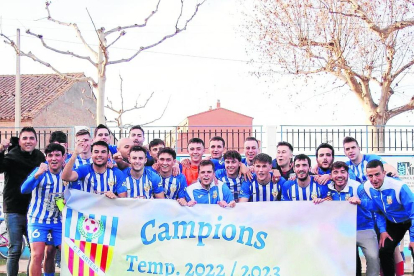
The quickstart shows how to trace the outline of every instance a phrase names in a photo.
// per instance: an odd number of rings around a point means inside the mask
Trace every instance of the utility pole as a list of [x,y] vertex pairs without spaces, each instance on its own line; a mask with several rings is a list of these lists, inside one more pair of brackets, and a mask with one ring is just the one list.
[[16,53],[16,67],[15,88],[15,130],[16,132],[20,131],[21,111],[21,88],[20,67],[20,29],[17,29],[17,49],[19,49]]

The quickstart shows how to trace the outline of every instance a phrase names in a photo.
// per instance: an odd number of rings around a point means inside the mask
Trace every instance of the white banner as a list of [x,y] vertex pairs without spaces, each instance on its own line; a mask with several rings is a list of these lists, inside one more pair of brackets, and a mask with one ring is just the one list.
[[203,205],[199,204],[192,208],[179,206],[177,202],[171,200],[111,199],[102,196],[72,190],[68,191],[65,210],[63,214],[62,275],[154,275],[238,276],[327,275],[355,275],[356,229],[356,207],[346,202],[325,202],[316,206],[311,202],[266,202],[238,204],[235,208],[221,208],[216,205]]

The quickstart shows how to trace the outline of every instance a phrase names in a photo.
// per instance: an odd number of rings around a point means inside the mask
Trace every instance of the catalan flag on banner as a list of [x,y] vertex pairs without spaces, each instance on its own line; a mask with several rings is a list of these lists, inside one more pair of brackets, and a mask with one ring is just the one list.
[[112,260],[116,237],[118,224],[118,218],[102,215],[86,214],[67,208],[65,218],[63,247],[65,259],[69,270],[73,276],[87,276],[104,275],[109,268]]

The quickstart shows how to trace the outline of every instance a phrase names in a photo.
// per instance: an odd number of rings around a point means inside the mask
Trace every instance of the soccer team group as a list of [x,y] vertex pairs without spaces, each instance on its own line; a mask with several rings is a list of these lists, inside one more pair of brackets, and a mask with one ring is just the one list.
[[[0,172],[5,174],[3,206],[6,222],[10,235],[9,256],[7,262],[7,275],[17,275],[23,235],[28,234],[31,250],[31,259],[27,273],[34,276],[41,275],[43,266],[44,275],[55,275],[54,257],[62,239],[61,215],[54,198],[59,198],[66,189],[76,189],[91,193],[101,194],[111,198],[173,199],[183,206],[193,206],[197,204],[217,204],[222,207],[232,207],[247,202],[270,201],[313,201],[316,205],[328,200],[346,201],[357,206],[357,249],[361,248],[367,260],[367,275],[378,276],[382,270],[383,275],[400,275],[401,267],[395,265],[395,252],[399,253],[398,246],[408,229],[410,234],[410,248],[414,248],[414,196],[409,187],[398,178],[396,169],[382,160],[380,156],[361,153],[358,143],[353,137],[346,137],[343,142],[344,153],[350,160],[346,162],[334,161],[334,147],[323,142],[316,150],[317,165],[312,166],[310,158],[303,154],[293,155],[293,146],[287,142],[278,142],[276,159],[260,151],[259,142],[253,137],[246,138],[244,144],[244,159],[238,151],[226,150],[223,137],[212,137],[209,142],[209,156],[205,157],[205,142],[198,138],[189,139],[187,147],[190,158],[177,162],[175,150],[165,147],[165,142],[157,138],[144,147],[144,130],[139,126],[131,127],[129,137],[120,139],[116,145],[110,144],[110,130],[103,124],[95,128],[93,137],[86,128],[76,133],[76,143],[73,153],[69,154],[66,134],[60,131],[53,132],[44,153],[36,149],[37,139],[35,130],[30,127],[22,128],[16,146],[7,139],[0,142]],[[361,275],[361,263],[357,253],[357,275]]]

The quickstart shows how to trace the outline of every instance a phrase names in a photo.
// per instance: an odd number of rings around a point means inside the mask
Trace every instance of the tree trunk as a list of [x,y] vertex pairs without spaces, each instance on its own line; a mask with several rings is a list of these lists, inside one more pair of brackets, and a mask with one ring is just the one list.
[[101,45],[99,46],[98,59],[98,71],[97,106],[97,115],[96,119],[97,121],[97,125],[102,124],[106,124],[104,112],[105,100],[105,95],[106,73],[106,62],[105,55],[104,51],[106,51],[106,45],[104,33],[102,30],[98,30]]

